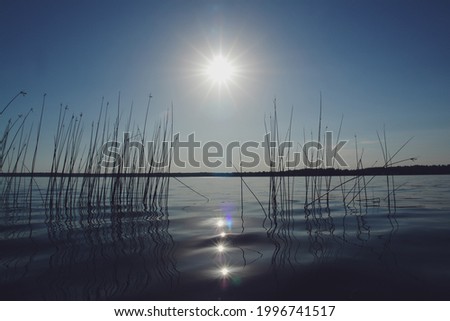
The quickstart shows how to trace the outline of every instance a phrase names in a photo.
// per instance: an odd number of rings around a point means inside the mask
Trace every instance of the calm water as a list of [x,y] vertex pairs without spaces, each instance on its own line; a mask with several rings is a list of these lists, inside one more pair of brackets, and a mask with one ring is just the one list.
[[[369,183],[365,192],[355,196],[351,190],[353,183],[346,184],[346,190],[337,189],[331,193],[328,203],[324,200],[305,211],[305,178],[296,178],[288,200],[278,203],[278,208],[269,207],[269,178],[247,178],[246,182],[256,197],[244,186],[242,199],[240,178],[185,178],[181,180],[204,197],[172,179],[167,210],[145,210],[141,208],[75,208],[49,211],[44,208],[39,193],[35,193],[32,208],[3,204],[0,213],[0,299],[7,300],[256,300],[262,299],[319,300],[357,300],[366,299],[401,300],[450,299],[450,176],[407,177],[395,177],[396,191],[388,196],[386,177],[378,177]],[[343,194],[354,200],[347,208],[342,201]],[[339,178],[333,178],[334,185],[339,183]]]

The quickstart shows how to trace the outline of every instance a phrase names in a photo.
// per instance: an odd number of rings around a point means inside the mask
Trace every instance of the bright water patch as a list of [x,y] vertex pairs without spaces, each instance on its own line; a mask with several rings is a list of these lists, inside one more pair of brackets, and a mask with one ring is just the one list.
[[[394,189],[387,190],[386,177],[374,178],[361,195],[352,195],[353,182],[335,190],[327,197],[305,209],[305,179],[296,177],[285,199],[279,201],[275,208],[271,198],[269,178],[245,178],[252,193],[236,178],[183,178],[182,182],[206,197],[201,196],[175,180],[171,180],[167,209],[147,209],[135,203],[131,206],[84,206],[50,209],[43,205],[43,196],[34,185],[31,207],[9,197],[0,210],[0,298],[6,300],[137,300],[213,300],[217,299],[234,300],[284,299],[299,300],[381,299],[385,300],[434,299],[449,300],[450,272],[450,177],[444,176],[394,177]],[[349,205],[343,202],[344,197],[355,200]],[[339,177],[332,180],[333,187],[339,184]],[[27,198],[25,191],[18,199]],[[47,186],[44,180],[38,183]]]

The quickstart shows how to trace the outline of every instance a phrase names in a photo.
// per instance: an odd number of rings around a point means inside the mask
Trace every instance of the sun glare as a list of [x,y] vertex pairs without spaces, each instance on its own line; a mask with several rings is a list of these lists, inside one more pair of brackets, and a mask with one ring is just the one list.
[[220,85],[228,82],[232,78],[235,71],[231,63],[223,56],[220,55],[213,58],[210,62],[207,68],[206,73],[209,78],[215,83]]
[[224,252],[225,250],[225,246],[222,244],[218,244],[217,247],[217,251],[220,252]]
[[220,269],[220,272],[223,277],[225,277],[229,275],[229,269],[225,267],[224,267]]
[[217,221],[217,227],[219,227],[219,228],[224,226],[225,224],[224,220],[220,219]]

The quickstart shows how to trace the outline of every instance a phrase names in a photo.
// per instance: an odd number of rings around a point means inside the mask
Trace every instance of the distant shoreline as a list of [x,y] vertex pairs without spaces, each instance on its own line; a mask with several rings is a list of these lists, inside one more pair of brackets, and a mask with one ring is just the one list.
[[308,169],[290,170],[279,172],[280,171],[240,172],[189,172],[185,173],[181,172],[165,173],[77,173],[51,173],[47,172],[23,173],[14,173],[0,172],[0,177],[259,177],[282,176],[295,176],[299,177],[322,176],[360,176],[413,175],[450,175],[450,165],[433,165],[429,166],[421,165],[414,166],[376,167],[361,169]]

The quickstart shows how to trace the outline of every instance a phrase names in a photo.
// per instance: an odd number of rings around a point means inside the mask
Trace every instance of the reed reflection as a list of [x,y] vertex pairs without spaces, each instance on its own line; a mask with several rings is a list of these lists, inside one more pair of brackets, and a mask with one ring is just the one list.
[[[167,210],[149,211],[126,207],[97,208],[87,208],[50,209],[43,212],[30,213],[38,221],[45,221],[45,225],[39,224],[22,225],[25,217],[17,211],[12,211],[10,216],[2,214],[2,244],[5,249],[0,261],[1,275],[1,287],[7,289],[12,288],[16,290],[7,294],[2,292],[5,298],[60,300],[138,299],[160,297],[170,293],[178,282],[178,274],[174,253],[174,241],[169,232],[170,221]],[[24,248],[18,247],[20,238],[24,240]],[[14,246],[8,246],[8,239],[15,240]]]
[[271,259],[271,265],[272,269],[275,273],[280,269],[288,268],[291,272],[295,272],[296,268],[298,247],[301,245],[295,234],[296,229],[294,203],[293,195],[294,191],[294,179],[289,177],[279,177],[273,176],[270,178],[269,201],[269,205],[265,220],[263,224],[266,229],[267,236],[275,247]]
[[[308,189],[313,197],[313,201],[306,201],[303,209],[304,219],[301,219],[301,210],[295,210],[294,183],[289,178],[270,176],[269,208],[265,215],[265,219],[263,223],[268,238],[274,246],[271,261],[271,266],[274,273],[290,271],[295,272],[304,264],[310,261],[307,257],[311,256],[313,261],[318,263],[344,259],[347,253],[354,253],[354,247],[364,250],[360,255],[373,256],[377,261],[391,256],[391,261],[395,261],[395,254],[390,250],[393,237],[397,232],[399,225],[395,216],[396,210],[395,191],[397,190],[392,184],[388,189],[388,196],[368,197],[367,189],[368,183],[372,180],[359,177],[338,183],[337,188],[331,188],[330,181],[325,179],[326,183],[324,191],[320,179],[307,178],[309,184]],[[331,192],[340,189],[342,193],[342,203],[336,193]],[[302,237],[302,227],[306,232],[307,238]],[[371,220],[375,226],[375,232],[371,224]],[[391,177],[390,184],[394,183]],[[380,219],[380,215],[386,218]]]
[[335,244],[331,242],[335,240],[335,233],[336,227],[329,207],[318,207],[314,206],[310,208],[305,208],[305,225],[308,236],[309,246],[308,251],[314,258],[314,260],[320,262],[338,256],[339,248],[336,248]]
[[[28,208],[21,208],[14,205],[10,208],[8,204],[4,203],[0,209],[0,288],[11,283],[20,282],[33,274],[30,267],[38,251],[37,244],[33,238],[33,230],[32,211]],[[8,299],[7,292],[0,290],[0,298]]]

